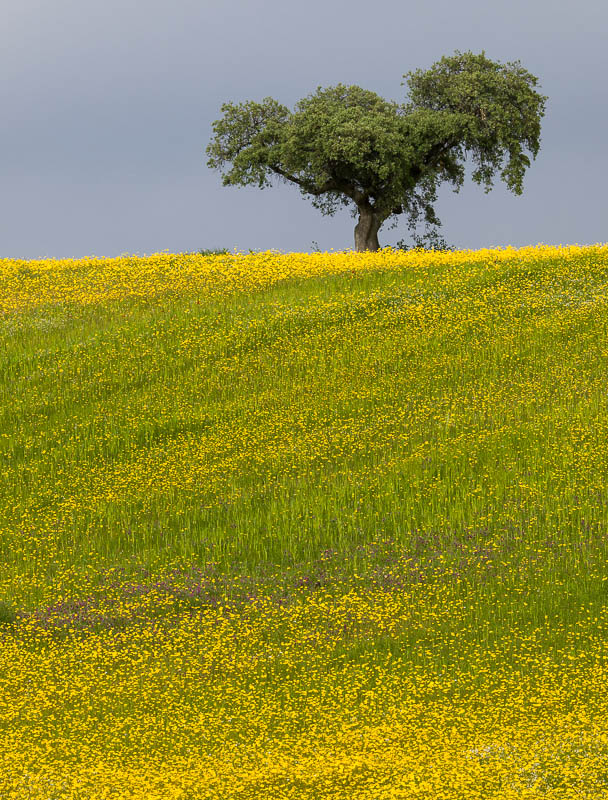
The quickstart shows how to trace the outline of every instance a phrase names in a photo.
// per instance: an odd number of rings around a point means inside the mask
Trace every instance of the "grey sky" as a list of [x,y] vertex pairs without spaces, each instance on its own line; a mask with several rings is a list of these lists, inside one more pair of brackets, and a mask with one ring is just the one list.
[[[608,4],[590,0],[561,4],[548,0],[374,0],[308,0],[304,3],[272,0],[3,0],[0,30],[0,256],[25,259],[118,256],[124,253],[178,252],[217,247],[311,252],[314,240],[323,251],[352,249],[354,221],[346,207],[329,218],[313,207],[296,186],[273,181],[273,188],[223,187],[220,172],[207,168],[205,150],[223,102],[260,101],[269,95],[289,108],[321,86],[357,85],[402,104],[408,101],[405,72],[428,68],[443,56],[470,50],[502,63],[517,60],[540,80],[535,89],[548,97],[539,153],[525,174],[522,196],[513,195],[497,175],[490,193],[471,181],[472,163],[469,159],[465,183],[457,195],[449,184],[442,184],[435,207],[447,242],[459,248],[553,244],[591,244],[608,241],[606,202],[608,108],[606,84],[608,73]],[[409,237],[405,215],[392,231],[386,223],[379,233],[381,247]]]

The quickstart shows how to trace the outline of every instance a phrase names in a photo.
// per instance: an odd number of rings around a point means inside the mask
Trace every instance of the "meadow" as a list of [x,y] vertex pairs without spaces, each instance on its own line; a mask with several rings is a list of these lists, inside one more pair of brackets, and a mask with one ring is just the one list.
[[532,798],[600,798],[608,796],[608,666],[604,660],[608,629],[608,245],[444,251],[174,254],[40,261],[0,259],[0,800],[170,800],[301,800],[464,800]]

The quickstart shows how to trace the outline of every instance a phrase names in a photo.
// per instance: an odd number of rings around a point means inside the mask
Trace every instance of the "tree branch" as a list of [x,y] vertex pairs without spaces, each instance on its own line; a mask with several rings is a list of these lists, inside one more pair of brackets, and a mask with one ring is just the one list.
[[435,161],[448,152],[452,148],[460,143],[460,141],[455,139],[451,139],[446,142],[442,142],[432,147],[424,158],[423,162],[425,166],[429,166],[431,162]]
[[269,168],[286,179],[295,183],[302,187],[306,192],[317,196],[332,191],[337,191],[345,194],[358,204],[366,201],[369,197],[369,192],[360,192],[355,187],[344,182],[332,178],[325,182],[320,188],[316,188],[311,185],[309,181],[303,180],[291,175],[276,165],[269,165]]

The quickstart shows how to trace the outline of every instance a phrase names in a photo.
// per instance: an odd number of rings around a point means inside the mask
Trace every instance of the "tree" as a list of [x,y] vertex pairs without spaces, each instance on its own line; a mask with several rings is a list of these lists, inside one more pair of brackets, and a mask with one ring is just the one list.
[[465,177],[462,160],[470,150],[478,167],[471,176],[479,185],[483,179],[486,193],[492,188],[491,178],[508,152],[509,160],[500,174],[510,190],[521,195],[523,175],[531,160],[521,151],[524,144],[536,159],[539,148],[541,120],[547,98],[532,89],[538,79],[522,68],[519,61],[502,65],[477,54],[456,52],[455,56],[442,58],[427,71],[419,70],[405,74],[410,91],[410,102],[400,106],[358,86],[339,85],[312,94],[297,103],[294,113],[268,96],[260,103],[222,104],[223,118],[213,123],[215,137],[206,150],[209,168],[220,168],[228,162],[233,166],[223,177],[223,185],[244,185],[258,183],[260,189],[270,185],[269,174],[299,186],[302,194],[313,196],[313,206],[331,216],[342,205],[354,204],[351,216],[359,218],[354,231],[356,251],[379,250],[378,231],[386,220],[407,212],[411,232],[423,210],[427,224],[442,225],[433,208],[439,182],[450,181],[458,193]]

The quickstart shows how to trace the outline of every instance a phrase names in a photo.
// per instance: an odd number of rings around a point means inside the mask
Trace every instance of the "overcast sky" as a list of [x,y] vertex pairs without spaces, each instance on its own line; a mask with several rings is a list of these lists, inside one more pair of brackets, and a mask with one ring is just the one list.
[[[205,151],[222,104],[272,97],[289,108],[321,86],[356,85],[402,104],[408,101],[405,72],[429,68],[443,56],[470,50],[502,63],[517,61],[540,80],[535,91],[548,96],[538,156],[525,173],[522,196],[512,194],[496,173],[491,193],[471,180],[472,162],[468,160],[465,181],[459,193],[443,183],[435,206],[446,242],[459,248],[608,242],[607,194],[608,78],[608,4],[590,0],[561,4],[548,0],[309,0],[72,0],[3,0],[0,28],[0,257],[31,259],[97,257],[189,251],[218,247],[302,252],[352,249],[355,221],[344,206],[332,217],[323,215],[293,184],[277,183],[268,188],[222,186],[221,172],[207,168]],[[406,215],[394,230],[387,224],[378,232],[381,247],[409,238]]]

